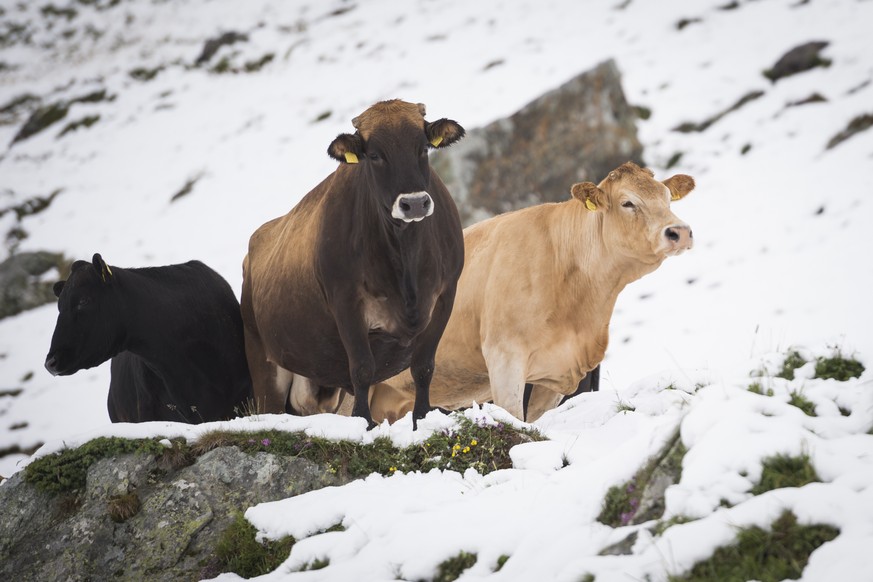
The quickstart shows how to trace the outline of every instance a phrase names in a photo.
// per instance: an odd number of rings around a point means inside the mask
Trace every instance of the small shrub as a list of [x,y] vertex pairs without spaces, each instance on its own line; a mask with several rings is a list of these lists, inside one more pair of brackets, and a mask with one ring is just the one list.
[[866,368],[859,361],[853,358],[845,358],[838,349],[835,354],[829,358],[820,357],[816,359],[815,374],[814,378],[825,379],[835,379],[839,381],[846,381],[853,378],[859,378]]
[[787,354],[780,370],[775,376],[781,378],[788,380],[794,380],[795,374],[794,375],[795,370],[801,367],[808,362],[802,357],[798,351],[792,350]]
[[246,520],[242,513],[237,513],[232,522],[224,531],[215,546],[214,554],[218,562],[217,567],[218,572],[232,572],[245,578],[249,578],[266,574],[274,570],[287,559],[296,540],[291,535],[275,541],[266,540],[262,543],[256,540],[257,531],[253,525]]
[[789,487],[801,487],[809,483],[821,481],[810,461],[809,455],[803,454],[797,457],[785,455],[778,455],[764,459],[762,463],[762,475],[758,484],[753,487],[751,491],[752,495],[758,495],[771,490]]
[[670,576],[670,582],[708,582],[716,580],[758,580],[762,582],[775,582],[787,579],[796,579],[801,576],[811,553],[824,543],[834,539],[840,531],[828,525],[799,526],[795,515],[786,510],[773,522],[769,531],[756,527],[739,529],[735,544],[718,548],[709,559],[698,563],[684,576]]
[[791,391],[790,394],[789,403],[803,411],[807,416],[816,416],[816,406],[799,391]]
[[477,558],[477,554],[469,553],[462,551],[458,555],[448,559],[438,565],[437,573],[432,582],[453,582],[463,574],[463,572],[475,565]]

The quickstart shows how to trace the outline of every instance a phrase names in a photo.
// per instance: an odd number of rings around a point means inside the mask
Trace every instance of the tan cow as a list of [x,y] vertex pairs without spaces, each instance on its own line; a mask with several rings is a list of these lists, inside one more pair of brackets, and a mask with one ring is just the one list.
[[[544,204],[500,215],[467,228],[464,232],[465,260],[453,311],[436,355],[436,367],[430,389],[431,404],[452,409],[468,406],[473,402],[491,401],[522,419],[524,383],[534,384],[527,417],[530,422],[558,404],[563,396],[574,392],[580,380],[602,361],[608,344],[608,326],[619,292],[628,284],[655,270],[667,257],[677,255],[692,247],[692,229],[673,214],[669,204],[686,196],[695,187],[692,177],[679,174],[659,183],[652,171],[628,162],[611,172],[598,186],[590,182],[573,184],[568,202]],[[407,372],[374,387],[370,404],[374,418],[393,420],[409,411],[414,400],[414,386]]]

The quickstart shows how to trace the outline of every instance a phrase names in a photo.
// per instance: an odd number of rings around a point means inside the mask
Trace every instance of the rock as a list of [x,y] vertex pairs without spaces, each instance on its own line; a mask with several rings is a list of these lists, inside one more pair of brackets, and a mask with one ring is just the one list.
[[867,130],[873,126],[873,114],[861,114],[852,119],[849,123],[846,128],[835,135],[829,140],[826,149],[831,149],[858,133]]
[[[255,504],[284,498],[329,485],[341,484],[341,479],[314,463],[300,457],[285,457],[263,452],[247,454],[234,447],[219,447],[201,456],[191,465],[175,470],[162,468],[151,454],[125,455],[100,460],[89,467],[85,489],[75,496],[54,496],[41,492],[23,479],[24,471],[16,474],[0,488],[0,578],[12,580],[131,580],[168,581],[200,579],[202,570],[213,565],[213,553],[217,540],[238,513]],[[121,495],[136,499],[139,509],[126,519],[114,521],[109,512],[110,504]]]
[[55,280],[44,281],[40,278],[54,268],[60,273],[65,267],[66,261],[63,254],[41,251],[22,253],[13,255],[0,264],[0,319],[49,303],[56,301],[52,288]]
[[573,183],[587,180],[598,182],[614,168],[629,160],[641,164],[642,148],[637,136],[635,110],[626,101],[621,85],[619,71],[614,61],[609,60],[535,100],[509,117],[469,131],[466,138],[449,149],[433,151],[430,163],[446,184],[458,205],[463,223],[467,225],[493,215],[543,202],[565,201],[570,197],[569,190]]
[[231,31],[220,34],[213,38],[209,39],[205,42],[200,54],[195,61],[195,66],[199,66],[209,62],[222,46],[228,46],[240,42],[248,41],[248,35]]
[[813,41],[793,48],[783,55],[771,68],[764,71],[763,75],[775,83],[779,79],[803,72],[818,67],[829,67],[831,61],[820,56],[820,52],[830,44],[826,41]]

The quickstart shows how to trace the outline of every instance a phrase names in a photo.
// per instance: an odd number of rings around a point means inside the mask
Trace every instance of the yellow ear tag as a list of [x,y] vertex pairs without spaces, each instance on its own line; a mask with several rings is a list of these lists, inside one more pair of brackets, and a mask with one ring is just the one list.
[[438,147],[441,142],[443,141],[443,137],[441,136],[435,136],[430,142],[433,147]]
[[104,283],[106,282],[107,274],[111,277],[112,275],[111,268],[110,270],[109,266],[104,264],[103,269],[101,273],[101,278]]
[[350,164],[355,164],[359,161],[355,153],[349,152],[345,152],[344,155],[346,162]]
[[676,201],[680,199],[681,198],[679,195],[671,193],[671,201]]
[[596,211],[597,207],[590,199],[586,198],[585,203],[586,208],[590,211]]

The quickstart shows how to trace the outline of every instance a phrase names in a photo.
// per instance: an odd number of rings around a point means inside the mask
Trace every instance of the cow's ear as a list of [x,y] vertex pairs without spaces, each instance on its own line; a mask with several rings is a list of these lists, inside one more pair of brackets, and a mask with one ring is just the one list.
[[92,263],[96,271],[104,283],[110,282],[113,275],[111,269],[104,261],[99,253],[95,253],[93,256]]
[[571,188],[571,192],[572,196],[584,204],[589,211],[603,211],[609,209],[609,203],[607,195],[596,185],[591,182],[575,183]]
[[363,155],[363,145],[361,137],[358,133],[352,134],[345,133],[337,136],[329,146],[327,152],[330,157],[338,161],[351,164],[358,163],[359,157]]
[[465,131],[463,127],[453,120],[443,118],[433,122],[427,122],[425,128],[426,136],[431,147],[438,148],[449,146],[464,137]]
[[63,290],[65,283],[66,282],[62,280],[57,282],[53,285],[53,292],[56,297],[59,298]]
[[671,191],[671,200],[676,201],[683,198],[694,189],[695,185],[694,179],[690,176],[682,174],[677,174],[662,182]]

